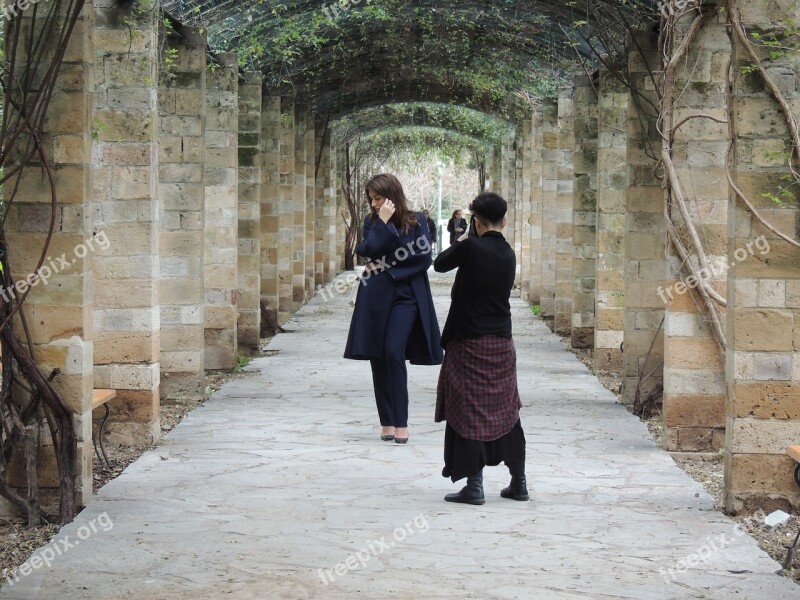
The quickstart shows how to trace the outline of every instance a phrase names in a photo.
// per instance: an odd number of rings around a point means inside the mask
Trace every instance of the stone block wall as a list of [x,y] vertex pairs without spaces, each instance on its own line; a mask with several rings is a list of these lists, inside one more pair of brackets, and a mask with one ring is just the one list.
[[622,373],[622,348],[624,333],[624,276],[626,191],[628,183],[627,155],[628,139],[627,123],[628,117],[629,93],[625,85],[602,67],[599,74],[597,176],[597,247],[595,295],[594,367],[599,370]]
[[531,282],[531,226],[530,222],[532,207],[531,203],[532,131],[532,121],[529,116],[516,124],[516,195],[517,199],[516,206],[515,222],[510,224],[518,234],[516,238],[516,250],[519,263],[520,281],[520,295],[525,300],[529,302]]
[[[700,265],[694,252],[691,260],[696,269],[705,268],[712,272],[713,286],[722,296],[726,296],[726,280],[728,191],[724,168],[727,153],[726,66],[730,51],[725,14],[719,13],[706,21],[684,61],[679,64],[675,74],[677,90],[673,123],[685,122],[676,132],[672,158],[680,187],[687,199],[687,209],[708,254],[708,266]],[[666,449],[677,451],[704,451],[717,452],[724,447],[725,395],[724,354],[714,339],[702,298],[687,283],[692,283],[674,249],[668,244],[667,281],[659,295],[666,308],[664,346],[664,386],[663,407]],[[683,216],[676,202],[668,208],[682,241],[693,251]],[[686,119],[695,115],[711,115],[722,122],[702,118]],[[681,22],[678,33],[685,36],[688,23]],[[725,309],[720,306],[719,315],[724,327]]]
[[572,242],[573,246],[572,269],[572,306],[571,345],[576,348],[593,348],[595,320],[595,299],[597,228],[597,145],[598,141],[597,94],[590,79],[583,76],[575,78],[574,86],[573,125],[575,144],[573,159],[573,219]]
[[[157,82],[159,73],[157,32],[153,12],[125,24],[119,18],[118,7],[95,7],[95,28],[94,110],[90,129],[94,135],[92,150],[93,204],[93,224],[96,229],[104,231],[109,241],[108,249],[93,257],[94,321],[94,387],[115,389],[118,395],[112,402],[112,415],[107,429],[112,442],[133,443],[153,442],[159,438],[160,334],[159,288],[160,282],[160,206],[159,195]],[[176,173],[194,166],[168,165]]]
[[573,126],[573,90],[571,86],[559,89],[558,106],[558,129],[557,140],[558,146],[556,174],[557,179],[556,188],[555,277],[555,298],[554,331],[560,335],[570,335],[572,322],[572,304],[573,282],[572,277],[573,237],[573,156],[575,144]]
[[543,134],[542,110],[539,105],[532,111],[531,120],[529,178],[531,187],[530,196],[530,268],[528,296],[529,304],[540,304],[542,291],[542,260],[543,196],[543,156],[542,152]]
[[557,195],[558,179],[558,102],[551,100],[543,101],[542,114],[542,241],[540,314],[544,319],[554,319],[556,304],[556,245],[558,214],[558,199]]
[[205,81],[206,45],[205,34],[187,27],[180,36],[171,36],[164,41],[165,52],[175,56],[168,73],[162,74],[158,97],[159,119],[159,177],[160,217],[159,245],[160,259],[159,298],[161,334],[161,398],[177,401],[189,401],[202,399],[205,387],[204,376],[204,248],[203,238],[205,219]]
[[[664,251],[666,235],[663,212],[663,196],[660,179],[655,168],[660,149],[660,139],[656,126],[656,114],[649,111],[650,103],[644,100],[635,101],[632,97],[628,104],[628,142],[627,146],[628,178],[625,219],[624,316],[624,386],[623,401],[629,405],[633,404],[637,394],[643,399],[660,385],[662,380],[664,306],[656,291],[664,282],[666,270]],[[659,63],[659,54],[656,48],[657,35],[648,32],[639,34],[636,49],[630,52],[628,66],[629,74],[638,93],[658,104],[652,87],[651,72]]]
[[248,72],[238,84],[238,260],[237,264],[238,312],[237,337],[240,350],[249,354],[256,354],[260,348],[261,243],[261,129],[262,77],[260,73]]
[[265,304],[268,316],[277,322],[280,301],[279,286],[279,243],[281,152],[281,96],[273,95],[263,98],[261,118],[261,217],[260,226],[261,300]]
[[293,291],[293,277],[295,205],[295,147],[296,141],[295,122],[295,105],[293,96],[281,96],[279,122],[280,123],[278,205],[278,235],[277,246],[278,268],[278,315],[281,322],[289,318],[292,313],[295,302]]
[[[726,374],[727,391],[725,445],[725,507],[733,512],[758,504],[769,508],[800,503],[800,490],[791,478],[795,463],[786,454],[786,447],[800,441],[800,404],[798,400],[800,372],[800,249],[765,228],[746,208],[731,190],[728,230],[728,296]],[[782,152],[792,144],[784,116],[757,73],[743,74],[741,68],[753,63],[738,37],[734,37],[733,58],[733,115],[735,139],[733,177],[736,184],[764,218],[791,239],[798,240],[798,193],[795,185],[789,188],[793,197],[779,205],[761,194],[777,194],[786,186],[787,164]],[[755,30],[765,37],[785,25],[791,16],[782,3],[759,0],[749,3],[737,3],[735,9],[745,25],[747,35]],[[800,71],[794,52],[764,63],[790,107],[796,108],[800,100],[797,83]]]
[[205,368],[210,369],[232,369],[235,365],[238,352],[237,340],[238,262],[238,183],[238,66],[235,54],[226,53],[216,57],[217,63],[211,64],[207,74],[205,139],[206,143],[205,186],[204,269],[205,306],[204,310],[205,342]]
[[[94,65],[96,60],[92,36],[86,34],[93,29],[95,16],[93,5],[86,5],[76,28],[76,33],[68,45],[54,91],[42,143],[55,170],[57,196],[54,233],[38,280],[31,277],[39,262],[50,226],[52,191],[36,160],[23,168],[16,195],[11,203],[12,179],[3,187],[4,201],[7,208],[5,228],[13,286],[2,291],[6,298],[25,296],[25,310],[32,341],[32,351],[42,372],[46,374],[57,368],[61,371],[52,384],[73,413],[78,442],[76,461],[77,480],[76,503],[85,506],[92,493],[91,403],[93,380],[93,306],[95,289],[92,285],[93,263],[108,250],[108,237],[94,235],[92,204],[92,159],[91,118],[94,100]],[[37,475],[41,486],[58,487],[57,470],[52,444],[45,434]],[[29,398],[24,390],[16,389],[13,396],[21,402]],[[19,69],[23,69],[27,58],[22,50],[17,56]],[[13,324],[15,332],[22,338],[22,323],[15,317]],[[67,266],[55,259],[63,253]],[[26,481],[16,478],[21,487]]]

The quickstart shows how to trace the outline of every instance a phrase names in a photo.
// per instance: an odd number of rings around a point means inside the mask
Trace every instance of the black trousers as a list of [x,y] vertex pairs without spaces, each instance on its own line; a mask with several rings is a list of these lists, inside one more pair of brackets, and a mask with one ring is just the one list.
[[397,285],[385,332],[384,354],[382,358],[370,360],[377,408],[380,421],[382,426],[407,427],[408,421],[408,401],[407,370],[405,356],[406,345],[418,313],[418,308],[409,283],[403,282]]
[[442,472],[443,477],[450,477],[453,482],[463,478],[478,474],[486,466],[495,466],[504,461],[512,476],[525,476],[526,442],[521,422],[517,421],[511,431],[496,440],[489,442],[465,439],[460,435],[447,423],[445,430],[444,455],[445,466]]

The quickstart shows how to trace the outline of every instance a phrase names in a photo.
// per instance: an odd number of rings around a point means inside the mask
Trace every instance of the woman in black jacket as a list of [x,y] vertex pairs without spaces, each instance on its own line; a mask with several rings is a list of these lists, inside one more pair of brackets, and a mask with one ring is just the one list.
[[452,246],[461,235],[467,231],[467,222],[462,216],[462,210],[455,210],[452,215],[451,219],[448,222],[447,229],[450,234],[450,245]]
[[452,246],[438,255],[433,268],[438,272],[446,272],[458,268],[451,294],[452,301],[442,336],[445,355],[438,383],[435,421],[447,421],[445,432],[445,465],[442,474],[454,481],[467,477],[467,485],[459,492],[446,495],[446,501],[480,505],[485,502],[482,481],[482,468],[505,462],[511,474],[511,484],[500,492],[501,497],[522,501],[528,500],[525,472],[525,439],[519,416],[521,405],[518,389],[509,297],[514,284],[516,263],[514,251],[502,235],[507,207],[506,201],[497,194],[486,192],[476,197],[470,206],[476,237],[460,236]]
[[427,222],[422,214],[411,212],[400,182],[391,174],[378,174],[364,186],[373,213],[365,218],[362,242],[355,251],[370,260],[360,281],[344,357],[359,360],[370,360],[378,414],[382,426],[381,439],[403,444],[408,440],[408,399],[406,358],[414,364],[437,365],[442,363],[440,332],[434,308],[427,271],[431,263],[431,241]]

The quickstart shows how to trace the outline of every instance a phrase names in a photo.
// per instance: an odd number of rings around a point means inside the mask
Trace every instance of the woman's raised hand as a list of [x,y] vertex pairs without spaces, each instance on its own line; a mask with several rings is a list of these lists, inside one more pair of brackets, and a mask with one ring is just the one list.
[[394,213],[396,209],[394,204],[391,200],[387,198],[381,206],[379,210],[378,216],[384,223],[388,223]]

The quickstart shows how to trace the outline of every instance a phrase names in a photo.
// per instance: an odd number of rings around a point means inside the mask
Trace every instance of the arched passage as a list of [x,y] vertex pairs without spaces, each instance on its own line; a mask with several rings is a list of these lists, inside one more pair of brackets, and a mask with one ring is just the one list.
[[[796,100],[796,53],[758,57],[734,24],[785,35],[788,11],[761,1],[720,7],[690,5],[676,27],[673,1],[666,30],[655,25],[655,3],[388,2],[340,4],[336,12],[323,2],[247,3],[165,2],[168,28],[156,10],[88,5],[69,49],[45,131],[62,193],[53,251],[71,253],[76,244],[103,232],[111,243],[77,262],[68,278],[27,298],[43,368],[63,369],[60,389],[80,416],[82,484],[86,494],[91,387],[117,389],[112,432],[120,441],[156,439],[160,399],[200,394],[205,369],[233,368],[238,354],[257,348],[263,307],[276,321],[289,315],[342,268],[341,149],[331,142],[330,123],[345,119],[365,131],[412,125],[439,128],[484,140],[481,132],[426,112],[392,122],[391,107],[404,102],[450,104],[478,111],[513,125],[495,145],[494,178],[511,206],[511,240],[519,256],[519,290],[574,346],[591,347],[596,368],[617,372],[625,381],[624,400],[638,409],[663,392],[668,450],[726,452],[728,507],[734,510],[762,497],[796,504],[799,498],[783,446],[800,434],[800,417],[793,401],[798,379],[796,227],[795,188],[796,154],[791,101]],[[28,171],[6,221],[9,243],[24,250],[45,226],[41,182]],[[684,61],[663,62],[665,51],[684,51]],[[33,250],[14,269],[30,270]]]

